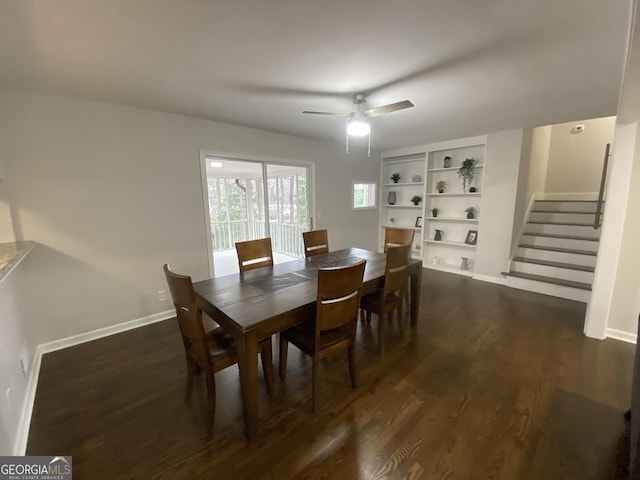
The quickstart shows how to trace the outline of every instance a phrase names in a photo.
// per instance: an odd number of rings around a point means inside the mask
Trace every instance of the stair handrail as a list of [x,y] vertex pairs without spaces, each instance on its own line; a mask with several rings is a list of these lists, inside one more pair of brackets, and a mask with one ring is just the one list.
[[593,228],[596,229],[600,228],[601,224],[602,208],[606,180],[606,176],[608,167],[608,162],[610,154],[610,148],[611,144],[607,143],[606,145],[602,173],[599,192]]

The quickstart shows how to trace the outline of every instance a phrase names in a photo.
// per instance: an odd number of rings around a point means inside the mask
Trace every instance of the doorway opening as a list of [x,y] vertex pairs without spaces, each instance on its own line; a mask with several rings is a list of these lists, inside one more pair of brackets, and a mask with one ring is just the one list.
[[277,163],[264,161],[236,159],[206,154],[202,156],[206,207],[210,270],[211,275],[220,276],[239,272],[235,247],[235,242],[271,237],[275,264],[304,257],[302,233],[310,229],[310,165]]

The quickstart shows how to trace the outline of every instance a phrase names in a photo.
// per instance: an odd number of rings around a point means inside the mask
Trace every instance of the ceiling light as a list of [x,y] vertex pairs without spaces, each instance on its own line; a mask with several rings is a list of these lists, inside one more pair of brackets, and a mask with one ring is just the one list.
[[347,127],[347,131],[348,135],[353,136],[364,136],[368,135],[370,131],[370,127],[368,119],[363,113],[358,112],[352,114]]
[[223,166],[221,161],[211,161],[210,163],[210,167],[215,168],[221,168]]

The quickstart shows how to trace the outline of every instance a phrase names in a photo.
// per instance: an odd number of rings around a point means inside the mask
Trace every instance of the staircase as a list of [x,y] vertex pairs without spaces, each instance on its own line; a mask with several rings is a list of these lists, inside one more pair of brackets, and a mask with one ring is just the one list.
[[536,200],[520,240],[515,256],[512,260],[509,272],[505,272],[507,286],[511,287],[584,302],[588,302],[590,298],[596,259],[599,243],[600,229],[593,229],[597,201],[554,200]]

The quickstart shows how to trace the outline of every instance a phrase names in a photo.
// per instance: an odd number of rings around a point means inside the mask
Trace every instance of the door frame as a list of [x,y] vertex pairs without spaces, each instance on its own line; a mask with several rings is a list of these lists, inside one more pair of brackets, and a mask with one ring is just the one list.
[[[206,244],[206,250],[210,279],[215,277],[212,245],[211,228],[206,167],[206,156],[212,156],[231,161],[236,161],[253,162],[262,164],[263,170],[263,176],[266,172],[266,168],[268,164],[283,165],[287,165],[307,168],[309,178],[307,182],[309,207],[309,216],[310,228],[314,223],[316,216],[315,181],[315,162],[311,161],[288,159],[259,155],[233,153],[207,149],[200,149],[199,153],[199,157],[201,180],[201,187],[203,214],[205,226]],[[267,222],[267,230],[269,227]]]

